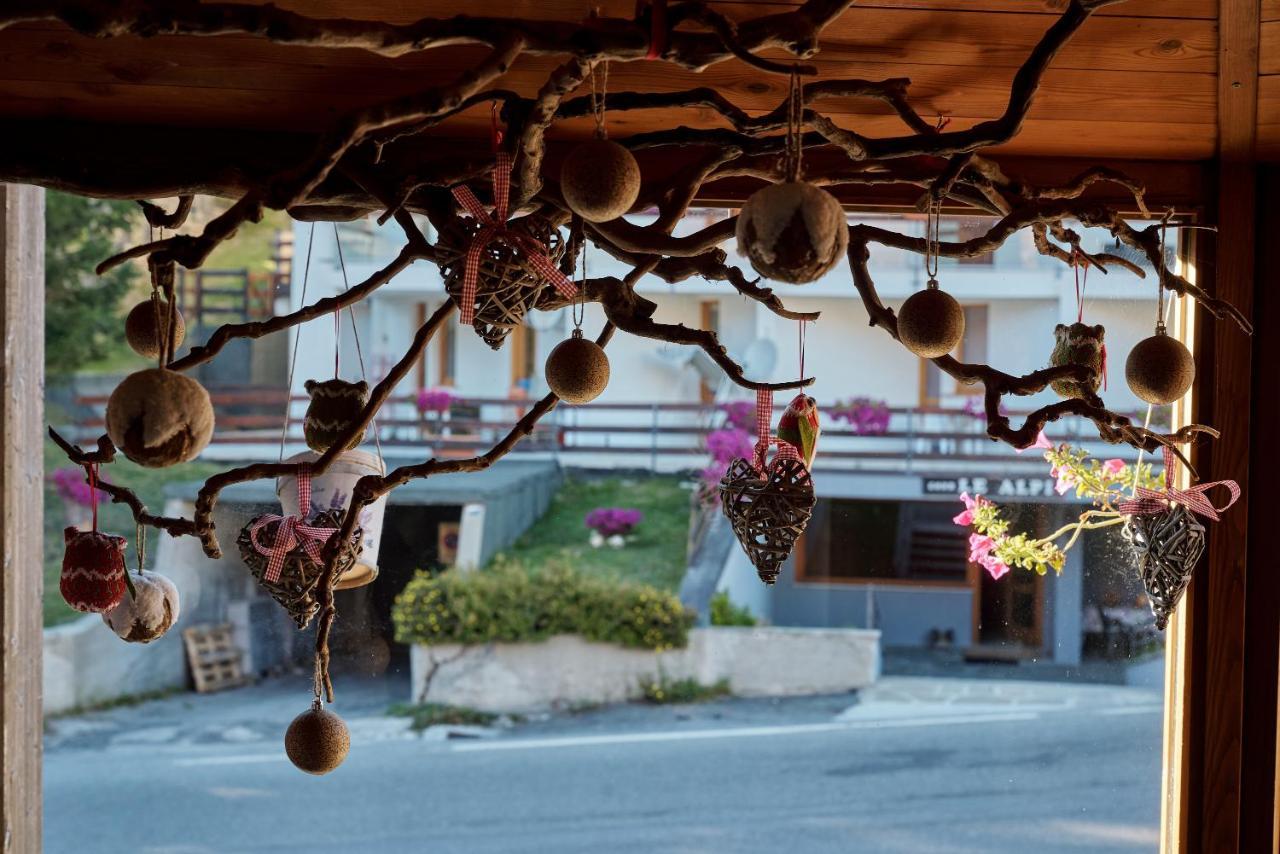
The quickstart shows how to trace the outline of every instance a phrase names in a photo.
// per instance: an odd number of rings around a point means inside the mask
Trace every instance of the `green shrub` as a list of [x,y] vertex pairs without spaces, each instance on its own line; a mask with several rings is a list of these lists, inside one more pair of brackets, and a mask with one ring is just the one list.
[[706,702],[730,695],[732,691],[728,679],[722,679],[710,685],[705,685],[692,678],[671,680],[663,673],[656,679],[641,680],[640,686],[644,700],[652,704],[682,704]]
[[399,703],[391,706],[388,710],[388,716],[407,717],[412,719],[410,730],[420,731],[436,725],[455,725],[488,726],[492,724],[498,719],[498,715],[466,707],[460,707],[434,703],[408,704]]
[[735,605],[730,599],[727,592],[722,591],[715,594],[710,601],[710,623],[714,626],[757,626],[757,620],[747,607]]
[[450,571],[435,577],[420,570],[395,600],[392,612],[397,642],[429,645],[540,641],[557,634],[576,634],[590,640],[643,649],[659,650],[685,647],[695,615],[685,610],[675,595],[652,587],[586,575],[561,562],[550,562],[535,569],[513,561],[499,561],[486,570],[467,572]]

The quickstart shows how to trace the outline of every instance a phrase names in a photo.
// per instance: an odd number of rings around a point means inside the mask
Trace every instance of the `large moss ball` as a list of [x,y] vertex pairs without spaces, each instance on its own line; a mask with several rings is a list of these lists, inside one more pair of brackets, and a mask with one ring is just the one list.
[[123,640],[133,643],[149,643],[161,637],[169,630],[179,617],[180,609],[178,590],[171,580],[160,574],[148,571],[142,571],[131,576],[134,589],[133,595],[125,595],[117,606],[103,615],[103,621]]
[[214,429],[214,412],[208,393],[197,381],[177,372],[154,368],[132,373],[112,392],[105,410],[108,436],[130,460],[147,467],[162,468],[194,459],[208,444]]
[[285,747],[288,758],[299,769],[312,775],[323,775],[335,770],[345,759],[350,749],[350,739],[347,727],[339,716],[321,708],[313,707],[295,718],[285,733]]
[[[125,338],[130,347],[141,356],[152,359],[159,358],[161,337],[158,333],[157,314],[161,325],[168,322],[168,301],[160,300],[158,305],[149,299],[137,304],[127,315],[125,323]],[[181,345],[185,337],[185,322],[180,311],[176,307],[173,311],[174,351]]]
[[1162,405],[1173,403],[1182,397],[1192,385],[1195,375],[1194,359],[1186,346],[1176,339],[1166,334],[1157,334],[1140,341],[1128,355],[1125,368],[1127,382],[1132,392],[1140,399],[1151,404]]
[[599,396],[607,386],[610,376],[609,360],[603,349],[593,341],[583,338],[579,332],[575,332],[574,336],[557,345],[548,357],[545,367],[545,377],[549,388],[565,402],[573,404],[585,404]]
[[635,158],[629,150],[614,141],[597,139],[578,145],[568,153],[561,169],[561,192],[570,209],[586,220],[592,222],[606,222],[622,216],[635,204],[641,185],[641,173]]
[[912,295],[904,302],[897,315],[899,339],[912,352],[924,358],[937,358],[953,351],[961,342],[965,329],[965,319],[963,309],[953,297],[938,288],[927,288]]
[[805,182],[787,182],[772,185],[757,191],[749,198],[739,213],[736,230],[738,252],[746,257],[757,272],[770,279],[793,284],[803,284],[815,281],[831,269],[845,254],[848,241],[847,221],[841,204],[825,190]]

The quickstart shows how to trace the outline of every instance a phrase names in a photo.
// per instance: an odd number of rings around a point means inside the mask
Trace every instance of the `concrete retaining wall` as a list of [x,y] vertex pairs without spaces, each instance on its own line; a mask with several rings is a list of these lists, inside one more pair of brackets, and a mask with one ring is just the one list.
[[[524,713],[590,704],[621,702],[640,697],[640,682],[664,676],[673,680],[691,678],[708,685],[727,678],[734,693],[743,696],[782,696],[846,692],[873,684],[880,673],[880,633],[873,630],[709,627],[691,630],[688,648],[658,653],[589,642],[577,636],[558,636],[541,643],[495,644],[464,649],[457,646],[414,646],[411,661],[413,699],[499,712]],[[422,696],[427,677],[434,667],[429,692]]]

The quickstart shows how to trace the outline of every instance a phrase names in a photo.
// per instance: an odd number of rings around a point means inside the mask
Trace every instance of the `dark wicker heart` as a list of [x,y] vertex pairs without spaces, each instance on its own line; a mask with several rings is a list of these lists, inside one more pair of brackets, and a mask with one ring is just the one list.
[[799,536],[803,533],[811,517],[816,499],[809,471],[802,462],[790,459],[772,462],[767,469],[768,479],[762,478],[747,460],[739,458],[733,461],[720,483],[719,492],[723,510],[737,537],[762,580],[767,584],[774,583]]
[[[257,551],[252,542],[250,530],[260,517],[255,517],[239,534],[237,541],[243,561],[261,585],[290,615],[300,630],[307,627],[319,609],[319,586],[325,567],[312,559],[300,544],[286,555],[280,576],[275,582],[263,581],[269,558]],[[339,555],[335,581],[354,566],[359,554],[362,540],[362,529],[356,528],[349,542]],[[315,527],[340,529],[342,524],[342,512],[334,510],[318,513],[307,524]],[[280,522],[269,523],[259,532],[259,540],[265,546],[273,542]]]
[[1175,504],[1166,512],[1155,514],[1130,516],[1126,522],[1123,533],[1130,543],[1138,563],[1138,569],[1159,629],[1163,630],[1189,584],[1193,571],[1205,549],[1205,529],[1195,515],[1183,505]]

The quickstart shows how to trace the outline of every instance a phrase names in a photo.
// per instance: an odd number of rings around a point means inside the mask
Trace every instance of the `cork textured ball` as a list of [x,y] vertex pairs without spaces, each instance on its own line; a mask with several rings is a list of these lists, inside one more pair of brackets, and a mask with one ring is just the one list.
[[833,196],[819,187],[803,182],[785,182],[762,188],[751,196],[740,211],[736,227],[738,253],[748,258],[755,271],[770,279],[793,284],[803,284],[815,281],[835,266],[845,256],[848,240],[847,222],[843,208]]
[[1195,377],[1195,364],[1191,353],[1180,341],[1166,334],[1156,334],[1138,343],[1128,355],[1125,368],[1127,382],[1132,392],[1141,400],[1158,405],[1170,404],[1178,400],[1190,389]]
[[566,403],[583,404],[592,401],[603,392],[610,378],[610,367],[608,358],[603,349],[593,341],[584,338],[575,330],[575,335],[556,346],[548,357],[545,368],[545,377],[549,388]]
[[112,441],[130,460],[147,467],[158,468],[170,466],[193,459],[208,445],[214,429],[214,413],[208,393],[197,381],[177,372],[153,367],[127,376],[111,394],[106,409],[107,432]]
[[[157,306],[149,299],[139,303],[128,313],[125,323],[125,336],[128,344],[137,354],[146,358],[154,359],[160,357],[160,337],[157,333]],[[173,324],[175,341],[173,347],[175,351],[180,347],[185,337],[185,322],[180,311],[174,308]],[[168,302],[161,300],[158,305],[160,322],[165,323],[168,319]]]
[[955,299],[945,292],[936,288],[927,288],[914,294],[905,301],[897,315],[899,339],[910,351],[924,358],[937,358],[953,351],[961,342],[965,329],[965,319],[963,309]]
[[586,220],[592,222],[606,222],[622,216],[633,206],[639,194],[641,179],[639,166],[630,151],[617,143],[609,140],[594,140],[578,145],[568,153],[561,169],[561,192],[570,209]]
[[123,640],[133,643],[149,643],[163,636],[177,620],[180,612],[178,591],[175,585],[165,576],[149,571],[142,571],[131,576],[135,592],[133,596],[125,595],[116,607],[103,614],[103,621]]
[[314,707],[294,718],[285,735],[285,748],[289,759],[299,769],[312,775],[323,775],[335,770],[346,758],[350,745],[349,731],[339,716],[322,708]]

